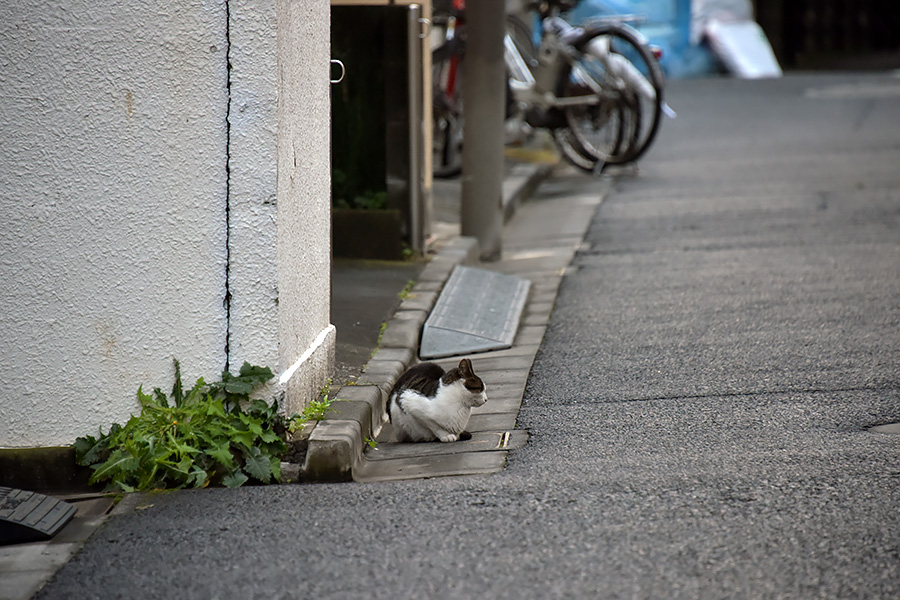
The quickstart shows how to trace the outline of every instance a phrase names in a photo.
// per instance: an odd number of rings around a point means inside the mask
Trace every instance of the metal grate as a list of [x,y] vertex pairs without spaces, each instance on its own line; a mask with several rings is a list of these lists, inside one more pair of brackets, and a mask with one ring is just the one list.
[[452,274],[424,326],[419,354],[424,360],[508,348],[512,345],[530,287],[530,282],[522,278],[477,268],[458,266]]
[[37,493],[14,488],[0,487],[0,545],[49,540],[65,526],[74,516],[77,510],[74,506],[60,500]]

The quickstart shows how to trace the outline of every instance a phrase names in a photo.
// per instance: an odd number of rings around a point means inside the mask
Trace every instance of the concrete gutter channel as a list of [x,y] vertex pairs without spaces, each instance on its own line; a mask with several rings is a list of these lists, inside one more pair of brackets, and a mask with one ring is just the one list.
[[386,418],[385,407],[387,397],[394,383],[405,370],[416,363],[420,332],[444,285],[454,268],[459,264],[473,265],[478,263],[477,243],[474,238],[459,237],[449,241],[426,266],[412,290],[386,325],[378,347],[355,384],[342,386],[334,395],[335,400],[324,417],[310,433],[305,461],[300,472],[301,481],[335,482],[352,480],[354,471],[364,459],[364,450],[368,445],[366,440],[375,439],[381,432],[383,422]]
[[[323,419],[303,435],[308,436],[305,460],[294,475],[303,482],[330,482],[351,481],[364,470],[365,452],[369,441],[378,437],[387,418],[385,410],[387,397],[395,382],[404,371],[418,362],[418,349],[422,328],[452,272],[458,265],[479,266],[478,247],[476,238],[459,236],[445,241],[425,267],[408,295],[386,325],[378,347],[363,369],[361,376],[353,385],[345,385],[333,394],[334,402]],[[520,164],[513,167],[503,182],[503,222],[508,222],[515,214],[520,204],[528,199],[541,182],[553,172],[553,165]],[[285,464],[285,476],[293,477],[295,469]]]
[[[561,279],[583,237],[600,197],[594,192],[594,203],[581,198],[581,214],[559,217],[564,224],[557,232],[544,214],[523,228],[532,232],[531,240],[506,240],[506,230],[504,260],[480,265],[476,239],[456,236],[446,241],[423,270],[413,288],[387,323],[378,347],[356,383],[343,386],[331,396],[335,399],[325,416],[308,434],[305,458],[302,465],[283,465],[283,473],[288,481],[325,482],[389,480],[496,472],[504,467],[507,451],[526,444],[527,432],[513,430],[532,363],[543,336]],[[457,265],[476,266],[532,279],[531,292],[512,348],[472,355],[475,369],[488,386],[489,401],[482,412],[476,408],[470,422],[473,440],[451,444],[392,444],[385,411],[386,399],[394,383],[406,369],[417,363],[421,331],[450,276]],[[510,223],[520,206],[555,169],[554,165],[517,165],[508,175],[503,184],[504,221]],[[506,256],[528,256],[535,239],[558,235],[562,245],[542,252],[542,260],[506,260]],[[436,361],[447,369],[454,367],[459,357]],[[378,445],[370,449],[368,443],[377,441]]]

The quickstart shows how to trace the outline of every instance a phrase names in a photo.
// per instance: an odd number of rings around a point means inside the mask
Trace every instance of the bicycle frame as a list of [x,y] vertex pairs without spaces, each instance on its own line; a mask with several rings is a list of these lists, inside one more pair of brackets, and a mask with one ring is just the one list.
[[446,77],[446,96],[454,97],[457,86],[457,79],[461,65],[461,54],[458,48],[463,43],[460,38],[465,25],[465,0],[452,0],[452,13],[448,16],[442,44],[449,54],[449,65]]
[[[573,48],[566,41],[581,35],[581,31],[571,26],[559,17],[548,17],[544,22],[544,33],[539,51],[545,60],[538,63],[536,73],[532,73],[508,33],[504,37],[504,60],[511,76],[510,86],[517,102],[544,109],[561,108],[568,106],[586,106],[599,104],[600,100],[595,94],[565,98],[558,98],[550,88],[556,84],[563,60],[573,62]],[[602,91],[595,85],[590,86],[596,92]],[[577,69],[577,64],[572,65]]]
[[[593,27],[588,31],[570,25],[560,17],[553,15],[542,20],[543,34],[541,40],[540,55],[552,55],[551,59],[538,64],[536,73],[531,72],[508,33],[504,36],[504,60],[511,75],[510,85],[516,100],[545,110],[575,106],[590,106],[599,104],[603,99],[614,99],[615,93],[625,87],[629,87],[649,100],[655,99],[655,90],[645,76],[625,57],[610,51],[609,41],[595,36],[599,30],[608,29],[614,26],[628,29],[642,40],[642,34],[620,21],[613,25],[609,24]],[[562,64],[558,57],[570,63],[573,76],[577,82],[593,91],[591,95],[559,98],[548,88],[557,81]],[[575,60],[579,49],[597,58],[614,77],[611,82],[617,91],[606,89]],[[581,39],[591,39],[583,49],[579,48]]]

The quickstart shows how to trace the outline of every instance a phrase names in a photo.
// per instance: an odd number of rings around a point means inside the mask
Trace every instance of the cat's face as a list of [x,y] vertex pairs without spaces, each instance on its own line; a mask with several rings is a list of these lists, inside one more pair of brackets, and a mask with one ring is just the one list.
[[[471,404],[476,407],[484,405],[487,401],[487,397],[483,383],[478,387],[477,387],[466,384],[466,388],[472,396]],[[481,383],[480,378],[477,382]]]
[[486,388],[483,382],[474,372],[471,363],[468,359],[461,359],[458,369],[461,375],[463,384],[468,393],[471,395],[471,405],[476,407],[484,405],[487,401]]

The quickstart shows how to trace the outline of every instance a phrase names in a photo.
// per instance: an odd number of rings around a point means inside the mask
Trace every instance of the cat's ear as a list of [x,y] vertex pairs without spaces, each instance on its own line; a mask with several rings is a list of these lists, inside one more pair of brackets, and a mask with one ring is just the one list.
[[473,376],[474,374],[471,361],[466,358],[462,358],[458,366],[459,370],[463,376],[467,378]]

